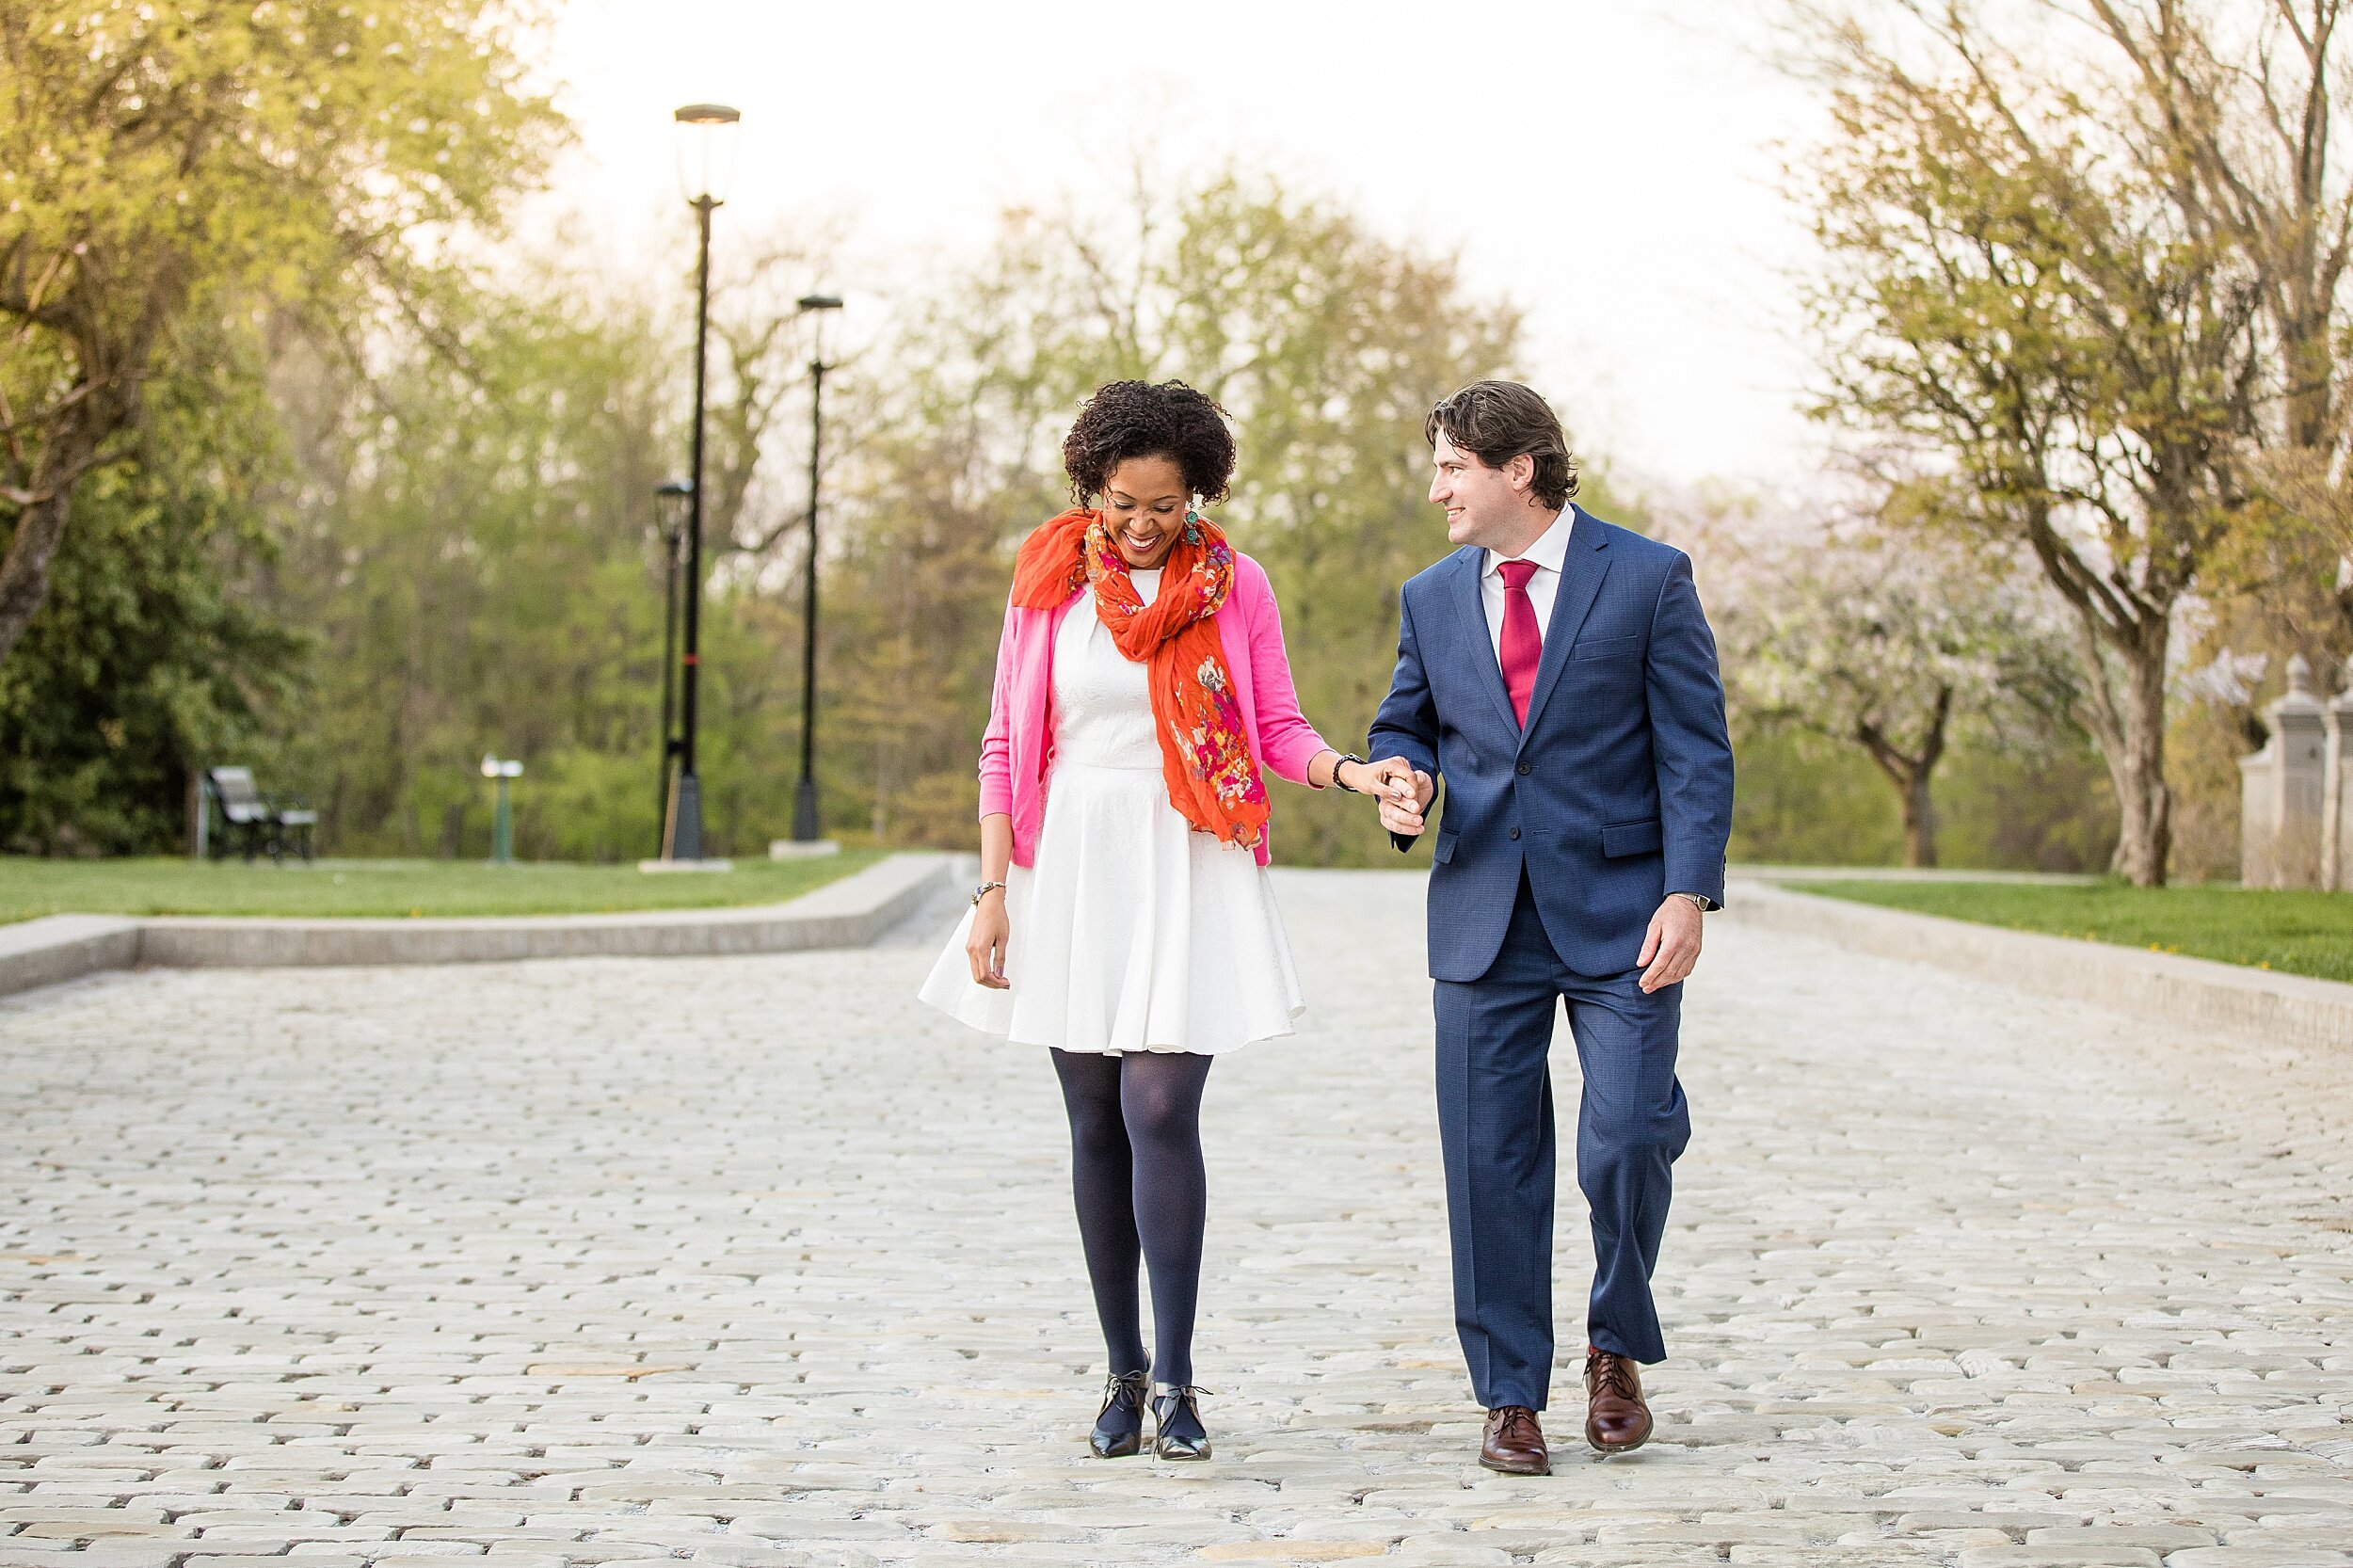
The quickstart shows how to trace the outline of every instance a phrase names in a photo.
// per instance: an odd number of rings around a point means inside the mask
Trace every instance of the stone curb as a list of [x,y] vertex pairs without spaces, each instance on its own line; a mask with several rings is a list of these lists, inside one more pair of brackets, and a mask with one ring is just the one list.
[[138,961],[142,923],[136,919],[68,913],[0,926],[0,996],[58,984],[104,970],[132,967]]
[[415,965],[566,957],[728,955],[868,945],[953,881],[958,857],[943,854],[900,854],[784,904],[745,907],[547,917],[312,920],[62,915],[0,927],[0,996],[109,969],[143,966],[182,968]]
[[2353,1049],[2353,984],[2266,971],[2215,961],[2027,932],[1856,903],[1737,878],[1726,902],[1726,916],[1778,931],[1822,938],[1850,949],[1930,966],[2056,999],[2084,1001],[2143,1018],[2314,1049]]

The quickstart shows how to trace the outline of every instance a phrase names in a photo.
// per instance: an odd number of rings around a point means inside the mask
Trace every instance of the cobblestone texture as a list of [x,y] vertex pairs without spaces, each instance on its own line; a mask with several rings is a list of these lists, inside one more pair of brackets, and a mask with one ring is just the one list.
[[[0,1006],[0,1563],[177,1568],[252,1562],[547,1567],[686,1560],[744,1567],[1146,1563],[2099,1565],[2250,1568],[2353,1563],[2353,1062],[2181,1035],[1717,918],[1687,1008],[1685,1070],[1696,1115],[1660,1280],[1673,1359],[1650,1376],[1661,1433],[1642,1454],[1515,1480],[1473,1466],[1477,1427],[1452,1339],[1415,877],[1287,872],[1279,887],[1314,1009],[1301,1036],[1221,1062],[1209,1091],[1213,1216],[1199,1367],[1220,1457],[1201,1467],[1083,1457],[1100,1368],[1065,1192],[1061,1113],[1038,1053],[968,1037],[910,1000],[945,914],[873,951],[766,957],[109,976]],[[1563,1194],[1562,1320],[1576,1322],[1586,1265],[1574,1188]],[[1551,1428],[1573,1441],[1580,1404],[1565,1364]]]

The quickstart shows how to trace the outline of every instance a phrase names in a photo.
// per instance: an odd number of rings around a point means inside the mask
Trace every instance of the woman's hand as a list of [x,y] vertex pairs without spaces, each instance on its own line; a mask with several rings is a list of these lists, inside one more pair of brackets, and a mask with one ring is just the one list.
[[983,895],[976,905],[967,946],[973,982],[983,987],[1001,990],[1011,988],[1003,968],[1011,933],[1003,888],[997,888]]
[[1393,757],[1375,762],[1336,760],[1330,782],[1382,801],[1405,804],[1413,801],[1415,772],[1411,763],[1401,757]]
[[1401,756],[1370,765],[1377,776],[1377,787],[1366,792],[1377,793],[1380,818],[1385,828],[1401,837],[1417,837],[1424,829],[1424,816],[1437,790],[1430,775],[1418,770]]

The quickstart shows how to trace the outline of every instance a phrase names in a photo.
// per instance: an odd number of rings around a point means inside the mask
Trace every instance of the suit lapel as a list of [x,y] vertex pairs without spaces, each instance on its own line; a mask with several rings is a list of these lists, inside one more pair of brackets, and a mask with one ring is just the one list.
[[1529,702],[1528,721],[1521,736],[1522,744],[1534,731],[1581,625],[1593,604],[1609,568],[1606,525],[1577,508]]
[[1483,607],[1481,581],[1485,552],[1470,547],[1456,558],[1451,585],[1462,635],[1468,640],[1472,664],[1481,671],[1480,681],[1493,699],[1502,721],[1515,733],[1519,728],[1503,678]]

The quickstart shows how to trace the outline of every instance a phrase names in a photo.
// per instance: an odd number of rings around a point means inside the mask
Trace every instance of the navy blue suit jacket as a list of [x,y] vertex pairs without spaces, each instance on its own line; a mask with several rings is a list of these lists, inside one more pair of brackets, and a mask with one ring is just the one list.
[[1481,604],[1482,549],[1467,546],[1407,581],[1401,592],[1399,657],[1392,683],[1369,733],[1372,757],[1403,756],[1445,784],[1428,894],[1429,972],[1441,981],[1475,981],[1491,966],[1505,935],[1524,865],[1547,935],[1563,964],[1580,975],[1613,975],[1635,968],[1650,919],[1670,890],[1722,901],[1734,774],[1716,649],[1685,553],[1577,510],[1524,731],[1514,719]]

